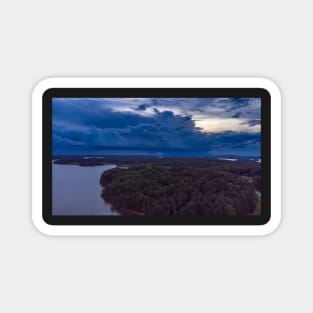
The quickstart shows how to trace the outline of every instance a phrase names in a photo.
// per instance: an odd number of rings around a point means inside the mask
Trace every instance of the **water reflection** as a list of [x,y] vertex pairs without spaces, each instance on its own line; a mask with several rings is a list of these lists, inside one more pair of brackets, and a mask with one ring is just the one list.
[[99,182],[101,174],[106,170],[116,167],[115,165],[107,165],[88,167],[84,167],[76,165],[64,165],[52,164],[52,215],[118,215],[118,213],[111,210],[111,205],[101,197],[102,188]]

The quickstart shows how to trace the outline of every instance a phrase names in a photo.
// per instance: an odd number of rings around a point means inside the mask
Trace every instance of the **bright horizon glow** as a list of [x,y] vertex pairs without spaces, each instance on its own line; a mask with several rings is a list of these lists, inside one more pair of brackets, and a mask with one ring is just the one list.
[[257,125],[252,127],[245,124],[245,120],[240,119],[218,118],[208,118],[200,120],[195,119],[195,126],[201,128],[201,132],[212,133],[231,131],[238,132],[242,131],[247,132],[256,132],[254,133],[260,132],[260,125]]

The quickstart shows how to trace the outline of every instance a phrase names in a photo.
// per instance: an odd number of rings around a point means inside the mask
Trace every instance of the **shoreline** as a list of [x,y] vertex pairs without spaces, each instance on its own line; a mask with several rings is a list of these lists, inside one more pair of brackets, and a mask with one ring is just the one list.
[[[250,184],[254,186],[253,182],[254,176],[248,176],[250,168],[259,168],[260,164],[255,160],[244,160],[240,163],[236,159],[236,162],[231,162],[227,160],[200,158],[148,158],[141,159],[138,164],[136,158],[123,157],[122,162],[118,162],[119,158],[104,158],[100,159],[91,158],[59,159],[53,160],[53,165],[75,165],[81,167],[104,167],[99,177],[101,189],[100,196],[104,201],[110,205],[111,211],[120,214],[118,215],[141,216],[146,216],[147,212],[138,211],[136,207],[132,206],[134,209],[127,209],[128,204],[133,202],[132,198],[129,198],[130,202],[111,201],[105,196],[106,185],[110,185],[111,175],[116,176],[117,173],[123,177],[122,172],[126,171],[124,174],[128,177],[128,170],[135,176],[137,170],[142,171],[142,170],[150,172],[152,168],[156,167],[159,171],[164,172],[173,171],[173,173],[186,172],[192,174],[193,171],[205,171],[209,170],[214,172],[226,169],[227,175],[234,175],[239,178],[243,178]],[[108,171],[115,168],[123,171],[114,172],[110,175],[108,172],[106,184],[102,181],[102,176]],[[110,193],[115,194],[115,197],[119,197],[116,188],[113,190],[110,189]],[[261,196],[257,190],[255,192],[259,203],[261,200]],[[121,208],[114,207],[118,202],[121,206]],[[246,171],[245,176],[239,171]],[[259,209],[256,208],[254,215]],[[132,181],[129,186],[133,185]],[[117,162],[109,162],[113,160]],[[221,177],[223,178],[224,173]]]

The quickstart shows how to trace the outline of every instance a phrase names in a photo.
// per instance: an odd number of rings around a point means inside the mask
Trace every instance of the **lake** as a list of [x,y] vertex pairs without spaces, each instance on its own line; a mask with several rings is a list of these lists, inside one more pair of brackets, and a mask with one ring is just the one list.
[[101,197],[102,187],[100,184],[100,180],[101,174],[105,171],[117,167],[114,165],[104,165],[100,166],[84,167],[76,165],[66,165],[52,164],[52,215],[118,215],[118,213],[111,210],[111,205]]

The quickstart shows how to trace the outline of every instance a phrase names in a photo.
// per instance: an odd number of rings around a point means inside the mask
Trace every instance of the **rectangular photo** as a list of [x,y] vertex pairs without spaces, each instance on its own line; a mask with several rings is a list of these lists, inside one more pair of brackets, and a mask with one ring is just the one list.
[[209,224],[220,219],[232,220],[250,218],[250,221],[262,215],[262,173],[261,114],[262,100],[260,96],[237,97],[116,97],[73,97],[51,96],[51,104],[51,186],[51,217],[110,217],[110,223],[116,223],[126,217],[143,224],[149,219],[158,218],[158,223],[162,225],[162,218],[166,218],[167,224],[179,224],[179,218],[198,223]]

